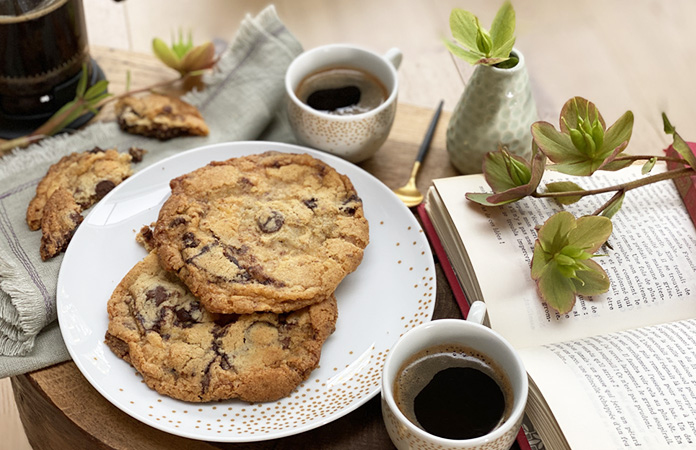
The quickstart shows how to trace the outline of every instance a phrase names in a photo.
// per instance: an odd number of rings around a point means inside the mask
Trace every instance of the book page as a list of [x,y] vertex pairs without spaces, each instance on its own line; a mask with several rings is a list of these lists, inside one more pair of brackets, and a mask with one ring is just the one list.
[[[612,219],[614,229],[609,241],[614,250],[604,247],[599,252],[608,255],[594,258],[608,274],[611,284],[609,292],[590,298],[579,298],[570,314],[560,315],[541,302],[530,274],[530,266],[536,234],[535,226],[543,224],[548,217],[563,209],[552,200],[529,198],[501,207],[485,207],[466,200],[465,192],[491,192],[481,175],[434,180],[434,185],[455,226],[470,261],[483,300],[487,303],[491,327],[505,336],[515,347],[519,348],[694,317],[696,312],[696,231],[672,182],[666,181],[645,186],[628,192],[621,209]],[[588,189],[632,180],[641,176],[639,166],[633,166],[620,172],[600,172],[590,177],[574,177],[547,171],[543,182],[569,179]],[[609,193],[584,197],[580,202],[564,207],[578,217],[592,213],[613,195]]]
[[556,344],[520,351],[528,372],[543,395],[571,448],[658,449],[677,449],[696,448],[696,390],[693,375],[696,371],[696,320],[692,319]]

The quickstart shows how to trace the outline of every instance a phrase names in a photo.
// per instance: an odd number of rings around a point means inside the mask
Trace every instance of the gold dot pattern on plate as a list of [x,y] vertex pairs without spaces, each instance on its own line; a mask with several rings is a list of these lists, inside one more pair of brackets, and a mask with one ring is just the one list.
[[[434,275],[431,269],[433,262],[426,239],[418,226],[410,226],[399,231],[388,245],[393,251],[392,269],[399,284],[393,288],[414,301],[410,302],[399,302],[393,318],[394,325],[371,344],[362,348],[353,346],[350,342],[327,357],[323,354],[319,367],[287,397],[274,402],[250,404],[235,400],[209,404],[197,404],[182,402],[154,393],[155,397],[147,400],[124,386],[115,387],[130,403],[131,409],[147,423],[174,433],[217,441],[254,440],[275,437],[291,429],[310,429],[325,423],[328,418],[336,418],[344,411],[353,409],[380,391],[382,368],[391,348],[398,337],[413,327],[430,320],[434,305]],[[384,227],[384,234],[389,235],[395,232]],[[341,315],[341,302],[339,298],[339,318]],[[386,218],[383,223],[393,226]],[[410,283],[400,283],[407,278]],[[143,385],[136,383],[141,390]]]

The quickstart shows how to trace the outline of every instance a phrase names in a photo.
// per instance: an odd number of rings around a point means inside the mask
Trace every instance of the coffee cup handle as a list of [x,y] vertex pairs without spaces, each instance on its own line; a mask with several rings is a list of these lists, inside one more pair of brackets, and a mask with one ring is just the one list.
[[388,60],[397,70],[401,63],[403,56],[402,51],[398,48],[394,47],[389,50],[384,54],[384,58]]
[[480,324],[483,324],[487,311],[485,303],[481,301],[474,301],[470,306],[466,321],[469,321]]

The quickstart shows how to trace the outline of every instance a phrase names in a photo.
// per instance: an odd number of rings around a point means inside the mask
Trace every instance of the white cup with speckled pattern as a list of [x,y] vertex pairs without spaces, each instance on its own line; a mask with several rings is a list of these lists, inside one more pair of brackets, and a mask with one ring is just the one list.
[[[383,370],[381,399],[383,419],[391,440],[399,450],[453,450],[457,449],[476,450],[509,450],[520,430],[528,395],[528,381],[526,371],[520,357],[514,348],[498,333],[481,324],[486,314],[485,303],[478,301],[472,304],[467,320],[453,319],[435,320],[418,326],[410,330],[399,339],[386,358]],[[399,407],[395,399],[394,384],[404,364],[423,351],[443,344],[464,346],[488,356],[493,363],[504,373],[512,393],[512,404],[503,422],[485,435],[469,439],[446,439],[427,432],[409,420]],[[467,385],[460,388],[467,389]]]
[[[397,104],[398,82],[397,70],[403,56],[399,49],[393,48],[382,55],[360,47],[346,44],[331,44],[309,50],[299,55],[290,65],[286,73],[285,82],[287,97],[287,113],[293,131],[300,144],[333,154],[355,163],[366,160],[376,153],[388,137],[394,118]],[[298,98],[296,91],[301,82],[308,76],[333,67],[345,67],[361,70],[377,78],[387,90],[386,100],[373,109],[362,113],[347,115],[336,115],[313,109]]]

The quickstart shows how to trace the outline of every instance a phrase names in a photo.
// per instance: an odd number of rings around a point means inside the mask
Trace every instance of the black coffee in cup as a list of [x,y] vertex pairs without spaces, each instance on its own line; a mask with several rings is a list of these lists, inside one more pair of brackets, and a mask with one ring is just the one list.
[[460,345],[440,345],[423,350],[412,357],[400,368],[394,383],[394,398],[397,405],[404,415],[413,423],[430,434],[449,439],[471,439],[485,435],[497,428],[510,416],[513,404],[513,393],[511,385],[504,373],[489,357],[471,348]]
[[299,84],[295,93],[299,100],[316,110],[335,115],[351,115],[364,113],[379,107],[388,97],[388,91],[378,78],[367,72],[356,68],[344,67],[333,67],[307,75]]

